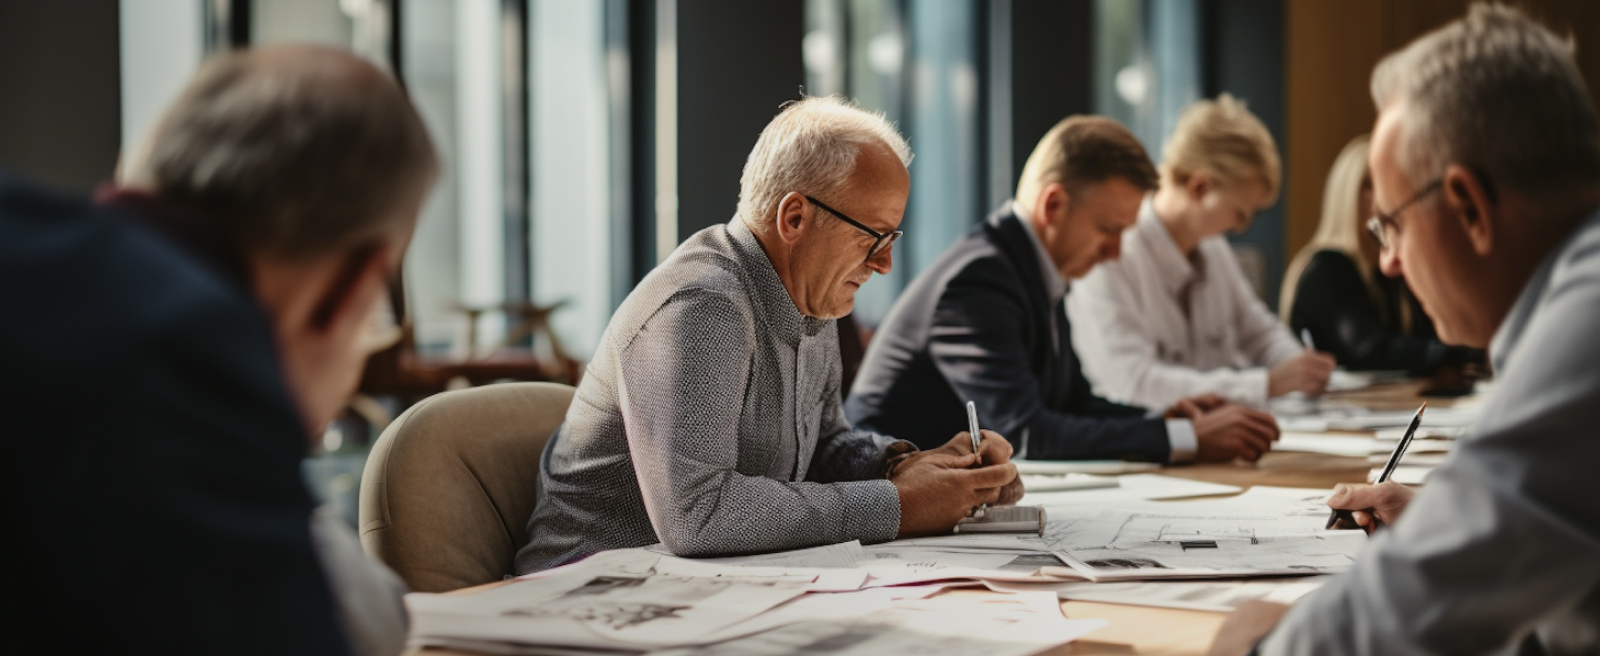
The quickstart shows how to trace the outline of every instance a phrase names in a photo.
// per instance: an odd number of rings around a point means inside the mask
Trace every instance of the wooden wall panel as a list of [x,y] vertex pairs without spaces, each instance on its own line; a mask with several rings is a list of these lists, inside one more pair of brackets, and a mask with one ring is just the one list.
[[1287,170],[1285,252],[1287,262],[1308,242],[1320,218],[1321,195],[1328,170],[1337,154],[1350,139],[1371,129],[1376,117],[1369,91],[1370,71],[1387,50],[1382,30],[1385,0],[1344,0],[1336,3],[1317,0],[1287,0],[1285,51],[1286,126],[1285,163]]
[[[1471,0],[1285,0],[1285,59],[1286,126],[1285,163],[1290,173],[1286,191],[1286,254],[1290,259],[1311,237],[1320,218],[1322,188],[1331,163],[1348,140],[1370,130],[1376,116],[1369,92],[1370,71],[1383,56],[1404,46],[1413,39],[1465,14]],[[1577,58],[1592,96],[1600,100],[1600,3],[1595,0],[1529,0],[1513,3],[1557,32],[1572,35],[1577,44]]]

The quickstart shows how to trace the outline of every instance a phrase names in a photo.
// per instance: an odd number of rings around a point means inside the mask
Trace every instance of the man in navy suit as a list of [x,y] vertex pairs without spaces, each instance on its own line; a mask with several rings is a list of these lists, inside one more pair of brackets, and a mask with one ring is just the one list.
[[1063,302],[1071,279],[1085,275],[1098,263],[1118,256],[1122,231],[1134,223],[1142,197],[1158,185],[1158,176],[1143,147],[1123,126],[1107,118],[1076,116],[1060,121],[1040,142],[1024,167],[1015,198],[965,235],[915,279],[892,308],[869,347],[846,406],[847,417],[858,426],[930,446],[965,424],[964,403],[975,400],[983,426],[1014,438],[1019,456],[1034,459],[1126,459],[1162,462],[1257,460],[1279,434],[1272,416],[1207,395],[1188,399],[1160,412],[1115,403],[1094,395],[1073,350]]
[[145,145],[125,158],[116,188],[99,205],[42,192],[0,175],[0,479],[4,479],[11,592],[21,603],[8,613],[6,640],[17,652],[224,654],[393,654],[404,648],[404,617],[396,578],[364,558],[351,530],[317,514],[299,471],[309,445],[353,391],[394,271],[412,235],[420,202],[436,176],[437,156],[414,108],[388,74],[348,53],[304,45],[231,53],[209,61],[164,116]]

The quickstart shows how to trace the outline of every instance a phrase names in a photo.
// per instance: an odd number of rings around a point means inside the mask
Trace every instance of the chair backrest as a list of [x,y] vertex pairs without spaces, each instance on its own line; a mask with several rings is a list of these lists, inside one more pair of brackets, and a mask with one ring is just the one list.
[[527,542],[526,525],[537,501],[540,459],[547,441],[563,420],[575,389],[555,383],[505,383],[437,394],[411,407],[389,426],[375,444],[365,468],[360,492],[359,531],[364,550],[396,571],[413,591],[438,592],[499,580],[512,573],[515,553]]

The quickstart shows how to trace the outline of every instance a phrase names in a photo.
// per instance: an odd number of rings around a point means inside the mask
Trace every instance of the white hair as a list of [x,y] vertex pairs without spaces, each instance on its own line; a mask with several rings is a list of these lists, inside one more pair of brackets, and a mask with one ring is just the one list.
[[1372,74],[1372,97],[1380,110],[1404,102],[1402,142],[1397,146],[1397,160],[1402,172],[1417,182],[1440,175],[1451,162],[1471,167],[1497,184],[1559,203],[1570,193],[1586,193],[1600,183],[1600,129],[1593,104],[1574,59],[1574,43],[1561,38],[1517,10],[1502,5],[1473,4],[1468,15],[1422,37],[1381,61]]
[[912,154],[905,140],[880,112],[869,112],[840,97],[808,97],[785,104],[778,115],[765,127],[748,157],[742,173],[738,213],[752,231],[762,235],[774,223],[779,202],[788,192],[800,192],[827,200],[838,197],[847,185],[862,149],[880,145],[892,151],[903,165],[909,166]]

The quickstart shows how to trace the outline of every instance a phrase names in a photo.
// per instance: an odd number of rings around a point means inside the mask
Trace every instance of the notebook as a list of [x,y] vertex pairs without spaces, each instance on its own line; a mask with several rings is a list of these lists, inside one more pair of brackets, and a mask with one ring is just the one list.
[[952,531],[955,533],[1031,533],[1042,535],[1046,522],[1044,508],[1036,506],[995,506],[979,510],[973,516],[960,519]]

